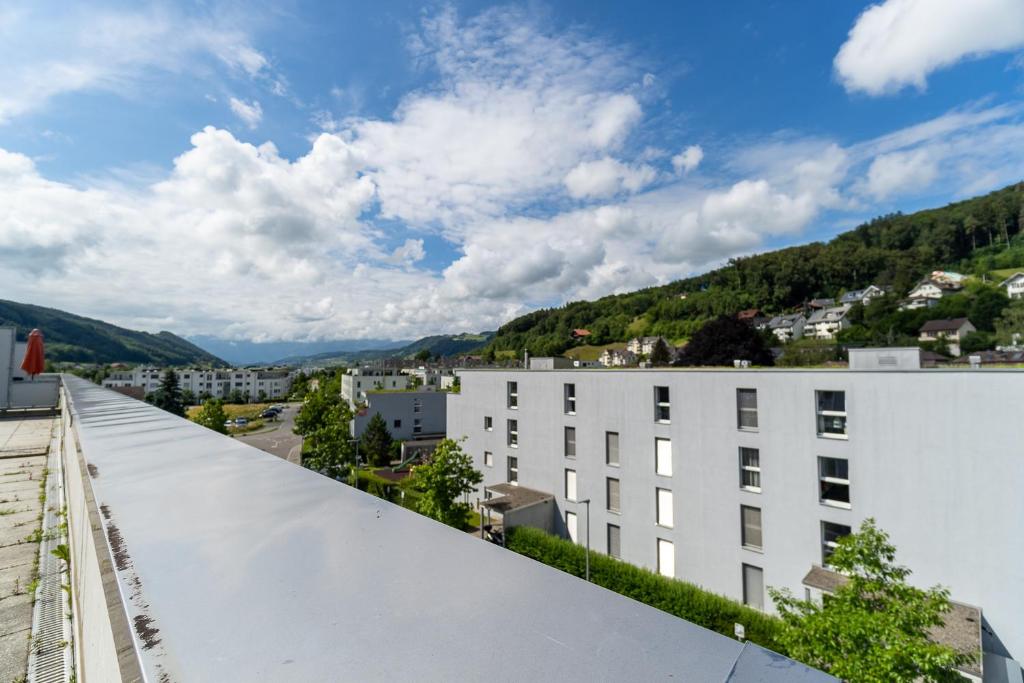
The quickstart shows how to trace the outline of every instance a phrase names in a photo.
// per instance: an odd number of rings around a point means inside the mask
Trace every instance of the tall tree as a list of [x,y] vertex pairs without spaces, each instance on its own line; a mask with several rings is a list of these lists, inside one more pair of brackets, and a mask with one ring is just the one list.
[[1000,317],[994,324],[997,341],[1003,345],[1017,345],[1024,344],[1024,299],[1017,299],[1003,309]]
[[316,388],[307,392],[304,402],[295,419],[293,431],[303,436],[302,455],[302,465],[338,480],[354,473],[356,462],[355,444],[351,436],[350,424],[352,416],[349,406],[340,396],[340,378],[335,375],[325,376],[316,381]]
[[375,466],[385,466],[389,464],[393,439],[387,427],[386,422],[380,413],[376,413],[369,420],[360,440],[360,452],[367,462]]
[[460,529],[466,524],[467,516],[471,509],[469,504],[458,499],[474,491],[474,486],[482,482],[482,474],[473,468],[471,457],[463,451],[458,442],[452,439],[444,439],[438,445],[434,452],[426,462],[413,468],[414,484],[423,494],[419,502],[419,511],[423,514],[448,525]]
[[963,221],[964,232],[970,236],[972,244],[972,251],[977,248],[977,233],[980,227],[980,223],[977,218],[974,217],[973,214],[969,214]]
[[224,410],[222,401],[215,399],[208,399],[203,404],[200,410],[193,419],[196,423],[223,434],[227,434],[228,430],[225,424],[229,418]]
[[773,357],[762,335],[748,324],[728,316],[722,316],[707,323],[692,336],[676,363],[685,366],[731,366],[734,360],[746,360],[755,365],[766,366],[773,365]]
[[906,583],[910,570],[895,563],[895,548],[871,518],[863,522],[858,531],[840,540],[829,560],[829,565],[844,577],[842,584],[822,603],[795,599],[788,591],[768,588],[785,625],[779,639],[790,656],[844,680],[873,682],[962,681],[956,669],[970,661],[970,657],[929,640],[929,630],[943,624],[943,616],[951,610],[948,590],[937,586],[924,591]]
[[179,416],[184,417],[185,413],[185,408],[180,387],[176,373],[171,369],[167,369],[162,376],[160,384],[158,388],[152,395],[152,403],[156,406],[166,411]]
[[667,345],[663,338],[659,337],[654,345],[649,359],[652,365],[657,366],[661,366],[668,365],[672,360],[671,354]]

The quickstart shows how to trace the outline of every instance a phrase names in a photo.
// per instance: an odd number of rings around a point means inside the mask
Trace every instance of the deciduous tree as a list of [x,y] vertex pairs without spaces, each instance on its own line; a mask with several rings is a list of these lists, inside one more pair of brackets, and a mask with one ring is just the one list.
[[731,366],[734,360],[746,360],[755,365],[768,366],[773,365],[773,357],[762,335],[749,325],[732,317],[722,316],[707,323],[696,332],[686,346],[676,364],[687,366]]
[[951,610],[948,590],[937,586],[926,591],[909,585],[906,580],[911,571],[895,563],[895,548],[871,518],[863,522],[858,531],[840,540],[829,560],[830,566],[844,576],[844,582],[822,603],[795,599],[788,590],[768,589],[786,626],[779,638],[789,656],[821,669],[843,680],[871,682],[962,681],[956,668],[969,661],[969,656],[929,640],[929,630],[942,624],[944,615]]
[[226,434],[228,430],[225,424],[229,418],[224,410],[222,401],[215,399],[208,399],[203,404],[200,410],[193,419],[197,423],[222,434]]
[[438,445],[434,452],[427,461],[413,468],[413,474],[415,485],[423,494],[419,502],[419,511],[423,514],[453,527],[462,528],[466,523],[467,516],[471,509],[469,504],[459,500],[465,495],[473,491],[475,486],[482,481],[482,474],[473,468],[471,457],[463,451],[458,442],[452,439],[444,439]]

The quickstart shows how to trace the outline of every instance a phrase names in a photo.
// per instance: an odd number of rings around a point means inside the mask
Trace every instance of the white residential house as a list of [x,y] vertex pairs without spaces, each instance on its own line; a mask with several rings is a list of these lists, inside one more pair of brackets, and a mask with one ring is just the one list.
[[1024,298],[1024,272],[1017,272],[1002,282],[998,286],[1006,288],[1008,297],[1012,299],[1020,298]]
[[768,323],[767,326],[780,342],[787,342],[793,340],[799,339],[803,336],[807,320],[803,314],[799,313],[791,314],[773,317]]
[[871,300],[881,297],[885,295],[885,290],[875,285],[870,285],[864,289],[852,290],[845,293],[840,299],[840,304],[851,304],[860,303],[865,306],[869,304]]
[[928,342],[933,341],[945,341],[951,356],[961,356],[960,342],[969,334],[976,331],[975,326],[966,318],[955,318],[957,319],[934,320],[928,321],[921,327],[919,340]]
[[637,355],[628,349],[605,349],[599,358],[599,362],[606,367],[624,367],[636,365],[637,361]]
[[650,356],[659,340],[663,341],[666,345],[666,348],[672,348],[662,336],[646,336],[630,339],[627,343],[626,350],[634,354]]
[[852,306],[848,303],[841,306],[815,310],[807,320],[804,331],[804,336],[820,339],[832,339],[842,330],[850,326],[847,314]]
[[409,377],[396,367],[377,367],[365,366],[350,369],[348,373],[342,376],[341,391],[341,397],[353,403],[366,401],[366,392],[373,390],[404,390],[408,388]]

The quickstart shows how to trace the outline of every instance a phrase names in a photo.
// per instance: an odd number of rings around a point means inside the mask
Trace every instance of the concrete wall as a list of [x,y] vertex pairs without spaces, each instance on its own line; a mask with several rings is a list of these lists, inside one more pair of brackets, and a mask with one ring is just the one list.
[[[447,394],[442,392],[424,391],[409,391],[407,392],[370,392],[366,394],[368,404],[364,414],[357,414],[353,420],[353,436],[359,439],[373,415],[380,413],[385,420],[389,431],[394,439],[407,440],[433,434],[444,434],[447,426],[446,412],[447,404]],[[420,431],[414,431],[415,421],[420,419]],[[416,413],[417,401],[421,409]],[[400,426],[396,426],[396,421],[400,421]]]
[[[743,563],[763,568],[765,586],[785,587],[802,596],[801,580],[812,564],[821,564],[821,522],[828,521],[856,528],[865,517],[875,517],[899,550],[897,560],[913,569],[912,582],[924,587],[940,583],[950,588],[953,599],[982,607],[990,625],[1016,659],[1024,658],[1024,624],[1018,616],[1024,603],[1024,550],[1019,542],[1024,503],[1019,484],[1024,478],[1024,428],[1019,403],[1024,377],[1021,371],[938,370],[885,372],[841,370],[656,370],[462,371],[462,394],[448,396],[448,435],[466,438],[465,446],[489,486],[506,480],[506,456],[518,456],[519,484],[555,494],[560,519],[568,509],[577,513],[581,538],[585,531],[584,506],[564,499],[564,469],[577,470],[577,499],[591,497],[592,547],[604,551],[607,523],[619,525],[623,559],[654,570],[658,537],[674,542],[676,576],[741,600]],[[851,509],[839,509],[819,503],[818,456],[847,458],[851,483]],[[845,390],[849,440],[820,438],[816,426],[815,390]],[[740,490],[738,450],[742,445],[760,450],[762,493]],[[762,509],[763,551],[741,548],[740,505]],[[757,389],[759,429],[751,431],[737,429],[736,388]],[[674,529],[660,528],[655,522],[655,488],[673,490]],[[654,473],[654,438],[672,440],[673,477],[661,477]],[[670,387],[672,424],[658,424],[653,419],[653,386]],[[605,477],[620,479],[621,514],[605,511]],[[620,467],[605,466],[604,432],[620,433]],[[576,415],[563,414],[563,383],[576,384]],[[563,427],[575,426],[577,458],[563,456]],[[506,447],[506,419],[518,419],[519,448]],[[519,409],[506,408],[507,380],[518,381]],[[492,451],[494,467],[483,466],[483,451]],[[484,431],[484,416],[493,417],[494,430]]]
[[557,507],[552,500],[544,500],[532,505],[507,512],[502,518],[503,525],[506,529],[518,526],[528,526],[541,529],[550,533],[555,533],[557,528],[564,528],[564,520],[556,526]]
[[75,665],[78,681],[95,681],[141,680],[127,617],[121,605],[110,551],[103,534],[101,513],[97,508],[88,473],[85,468],[75,427],[76,416],[62,390],[61,433],[61,455],[64,471],[68,529],[71,557],[72,604],[74,617]]

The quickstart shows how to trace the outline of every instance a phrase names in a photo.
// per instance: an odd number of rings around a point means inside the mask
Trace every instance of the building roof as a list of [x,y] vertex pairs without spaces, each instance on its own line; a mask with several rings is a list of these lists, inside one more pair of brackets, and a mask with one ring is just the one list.
[[748,643],[743,644],[479,539],[185,420],[75,377],[63,375],[73,422],[89,477],[85,482],[103,512],[100,546],[113,585],[110,608],[157,637],[131,638],[123,657],[136,658],[146,680],[320,680],[331,670],[357,680],[481,680],[496,676],[527,680],[651,680],[671,677],[715,681],[826,681],[834,678]]
[[808,324],[814,324],[824,322],[835,322],[840,320],[847,314],[851,307],[850,303],[841,306],[815,309],[807,320]]
[[592,334],[589,330],[581,328],[572,330],[572,335],[576,337],[589,336]]
[[486,490],[499,494],[498,498],[493,498],[481,502],[482,505],[502,514],[534,505],[541,502],[554,500],[554,496],[548,493],[507,483],[502,483],[486,487]]
[[970,324],[970,321],[966,318],[931,320],[924,323],[920,329],[920,333],[954,332],[958,330],[965,324]]
[[770,329],[786,328],[794,326],[798,321],[800,319],[804,317],[800,312],[772,317],[768,324]]

